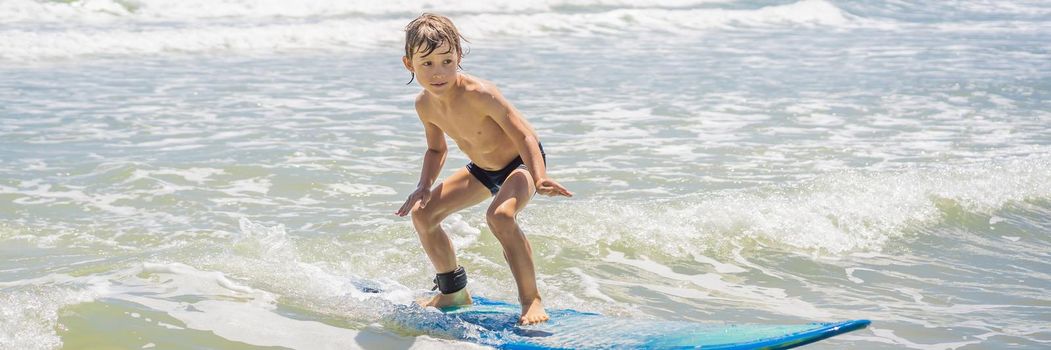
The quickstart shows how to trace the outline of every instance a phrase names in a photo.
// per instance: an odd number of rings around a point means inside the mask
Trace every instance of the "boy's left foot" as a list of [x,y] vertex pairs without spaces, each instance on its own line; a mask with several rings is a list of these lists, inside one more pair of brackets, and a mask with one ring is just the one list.
[[535,298],[530,302],[522,304],[522,314],[519,321],[519,324],[526,325],[538,324],[547,321],[549,318],[539,298]]
[[473,303],[472,299],[466,288],[465,288],[451,294],[443,294],[439,293],[429,299],[425,299],[417,300],[417,304],[423,307],[434,307],[440,309],[450,307],[469,305]]

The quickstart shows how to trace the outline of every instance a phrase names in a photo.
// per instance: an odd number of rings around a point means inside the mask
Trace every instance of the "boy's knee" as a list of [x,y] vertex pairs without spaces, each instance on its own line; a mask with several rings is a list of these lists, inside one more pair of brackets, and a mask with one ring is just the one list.
[[440,224],[441,218],[435,211],[428,208],[421,208],[418,204],[410,210],[411,219],[415,226],[419,228],[428,228]]
[[489,210],[487,213],[487,223],[491,231],[495,234],[500,234],[505,233],[511,229],[512,229],[515,224],[515,211],[499,207],[498,208]]

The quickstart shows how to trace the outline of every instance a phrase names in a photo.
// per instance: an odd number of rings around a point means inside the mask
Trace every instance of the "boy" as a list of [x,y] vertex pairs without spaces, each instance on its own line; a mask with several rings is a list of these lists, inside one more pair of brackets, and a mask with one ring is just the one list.
[[[465,288],[467,280],[465,270],[457,265],[454,248],[439,223],[450,214],[494,197],[486,213],[487,224],[502,246],[516,284],[522,309],[519,323],[528,325],[546,321],[548,317],[543,307],[537,285],[530,244],[516,223],[516,215],[524,209],[534,193],[552,196],[573,196],[570,191],[546,175],[546,157],[534,130],[492,83],[457,71],[463,55],[460,41],[462,37],[449,19],[443,16],[424,13],[406,26],[404,65],[423,88],[415,102],[416,110],[425,130],[427,147],[418,186],[396,213],[400,216],[410,215],[425,251],[437,272],[435,282],[441,293],[420,304],[424,306],[443,307],[472,304],[471,297]],[[471,162],[431,189],[443,165],[447,152],[445,134],[453,139]]]

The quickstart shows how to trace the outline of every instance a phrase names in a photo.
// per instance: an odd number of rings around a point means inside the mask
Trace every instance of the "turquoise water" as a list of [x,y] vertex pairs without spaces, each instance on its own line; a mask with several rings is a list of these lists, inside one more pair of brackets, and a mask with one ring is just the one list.
[[[814,349],[1037,349],[1051,346],[1051,265],[1051,45],[1051,5],[1038,1],[867,2],[805,1],[652,2],[590,1],[427,5],[406,2],[380,5],[302,2],[45,2],[10,0],[0,6],[0,348],[317,348],[457,347],[467,345],[399,328],[381,317],[429,289],[433,272],[408,221],[392,214],[417,182],[425,140],[411,103],[418,90],[401,65],[401,27],[427,6],[451,16],[471,42],[464,71],[494,81],[535,126],[547,151],[550,174],[577,194],[573,199],[537,198],[519,218],[534,247],[541,291],[548,306],[645,319],[783,324],[867,318],[871,328],[814,344]],[[472,292],[494,299],[515,300],[513,282],[479,205],[447,220],[446,226],[470,275]],[[454,147],[443,171],[443,177],[469,161]],[[385,289],[378,297],[358,292],[362,280]]]

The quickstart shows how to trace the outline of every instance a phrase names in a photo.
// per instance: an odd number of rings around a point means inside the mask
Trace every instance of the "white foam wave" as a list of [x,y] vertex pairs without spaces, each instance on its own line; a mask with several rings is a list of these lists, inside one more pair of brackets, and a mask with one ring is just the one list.
[[229,279],[222,272],[212,271],[202,271],[188,265],[177,263],[156,263],[144,262],[141,267],[141,274],[154,274],[167,276],[170,278],[164,283],[176,288],[164,288],[164,295],[174,296],[196,294],[219,295],[229,295],[233,296],[259,294],[258,297],[265,297],[267,294],[249,287],[241,285]]
[[[813,253],[841,254],[852,251],[878,251],[890,240],[941,222],[945,219],[945,210],[961,210],[974,213],[989,214],[1013,202],[1051,198],[1051,157],[1033,156],[1015,160],[896,172],[848,173],[827,176],[794,187],[689,195],[679,200],[632,204],[626,203],[592,203],[588,205],[556,205],[536,208],[537,212],[554,211],[559,214],[538,213],[538,226],[553,228],[531,230],[536,236],[557,232],[559,238],[572,240],[583,246],[594,246],[596,242],[643,251],[687,257],[697,251],[724,250],[743,241],[767,242]],[[567,215],[578,218],[570,223],[559,219]]]
[[[354,284],[360,282],[355,278],[348,277],[349,272],[334,273],[327,269],[309,262],[305,262],[295,241],[288,236],[283,225],[268,226],[241,217],[239,224],[241,232],[235,235],[229,250],[209,265],[219,266],[224,271],[235,271],[238,275],[251,276],[253,280],[268,285],[271,290],[275,290],[285,297],[299,297],[305,300],[324,300],[341,299],[348,296],[360,301],[368,298],[377,297],[394,302],[407,303],[413,300],[413,291],[389,280],[379,279],[372,282],[381,284],[382,293],[364,293]],[[340,310],[347,316],[351,314],[357,315],[374,314],[378,310],[372,309],[375,305],[360,304],[347,306],[353,309]],[[364,308],[364,312],[354,308]]]
[[[69,5],[21,1],[0,6],[0,20],[31,22],[0,29],[0,60],[25,61],[93,56],[114,56],[181,53],[282,51],[307,49],[340,50],[398,46],[403,38],[403,25],[421,8],[432,8],[436,6],[414,7],[397,2],[383,10],[316,1],[304,6],[285,5],[275,2],[253,3],[233,1],[226,7],[194,2],[180,5],[163,5],[153,2],[80,1]],[[847,26],[855,18],[825,0],[803,0],[792,4],[764,7],[752,10],[700,8],[681,9],[656,6],[645,8],[620,7],[611,9],[604,6],[623,5],[615,1],[598,7],[591,12],[551,12],[561,4],[550,4],[520,12],[516,4],[491,5],[453,17],[468,38],[480,40],[521,37],[574,36],[584,37],[652,32],[692,32],[739,27],[792,26]],[[367,14],[397,12],[396,19],[381,16],[345,17],[317,16],[322,14],[359,12]],[[300,20],[260,20],[253,17],[278,15],[303,16]],[[148,23],[142,19],[166,19],[166,22]],[[466,5],[451,5],[458,9],[474,8]],[[211,20],[209,16],[233,18]]]
[[369,16],[412,16],[424,11],[455,14],[551,12],[563,8],[579,9],[619,7],[638,8],[684,8],[710,3],[726,2],[726,0],[688,0],[684,1],[648,0],[555,0],[533,1],[501,0],[483,2],[464,0],[441,1],[437,2],[425,0],[401,0],[377,2],[310,0],[283,1],[279,0],[220,0],[216,1],[200,0],[173,1],[161,0],[78,0],[63,2],[24,0],[8,0],[0,3],[0,21],[10,22],[21,21],[54,22],[80,21],[89,22],[124,20],[182,20],[216,18],[318,17]]
[[213,168],[203,168],[193,167],[184,169],[172,168],[165,168],[154,170],[135,169],[132,175],[125,182],[133,182],[142,179],[155,177],[159,175],[170,175],[180,177],[186,181],[199,185],[203,184],[207,181],[210,181],[212,176],[225,174],[225,170]]
[[23,181],[21,188],[16,188],[0,186],[0,193],[14,194],[20,196],[11,203],[22,205],[35,205],[55,203],[70,203],[97,208],[103,211],[122,216],[129,216],[140,214],[141,210],[133,207],[113,204],[131,198],[126,194],[86,193],[83,187],[77,186],[54,186],[50,184],[44,184],[37,181]]
[[[362,349],[392,346],[409,349],[443,349],[482,348],[460,342],[421,337],[407,338],[374,329],[351,329],[330,325],[314,320],[293,319],[277,312],[279,295],[234,280],[221,271],[207,270],[180,263],[145,262],[140,265],[104,273],[85,276],[72,276],[64,274],[52,274],[35,278],[0,283],[0,349],[53,349],[62,347],[62,340],[57,333],[60,310],[71,305],[96,301],[104,303],[111,299],[128,301],[175,319],[180,326],[153,320],[133,311],[124,314],[168,329],[188,329],[209,331],[225,339],[261,346],[278,346],[296,349]],[[247,230],[277,231],[263,226],[254,226],[248,221]],[[320,284],[331,284],[330,278],[314,281]],[[260,327],[243,327],[247,320]],[[298,272],[315,273],[310,268]],[[281,332],[271,332],[275,329],[285,330]],[[120,309],[121,304],[111,305]],[[342,280],[338,276],[325,275]]]
[[61,347],[62,343],[61,338],[55,333],[60,309],[66,306],[93,300],[98,295],[92,290],[88,290],[55,286],[27,286],[7,289],[0,292],[0,349],[22,349],[26,350],[41,349],[53,349]]
[[198,53],[216,51],[242,51],[349,48],[373,47],[382,42],[392,43],[400,39],[400,25],[392,22],[325,21],[320,23],[304,24],[242,26],[207,25],[175,28],[159,28],[149,29],[118,27],[95,29],[82,28],[59,31],[5,30],[0,38],[0,59],[20,61],[38,59],[70,58],[84,56],[115,56],[141,54]]
[[754,10],[699,9],[685,10],[645,9],[617,9],[603,12],[579,14],[571,13],[544,13],[521,15],[490,14],[467,16],[459,19],[465,33],[480,33],[486,36],[497,34],[521,36],[545,36],[556,34],[592,35],[597,34],[619,34],[643,31],[682,32],[743,26],[798,25],[818,25],[837,26],[849,24],[851,16],[824,0],[804,0],[799,2],[786,5],[764,7]]
[[269,226],[252,222],[246,218],[239,218],[240,233],[232,246],[235,252],[248,257],[264,259],[270,261],[293,262],[298,260],[294,245],[289,239],[283,225]]
[[599,283],[595,280],[597,279],[587,274],[581,269],[577,267],[573,267],[566,269],[578,277],[583,290],[584,295],[612,303],[615,302],[611,297],[601,292]]
[[381,185],[358,183],[341,183],[337,184],[332,184],[328,186],[332,191],[327,191],[332,195],[349,195],[355,197],[366,197],[376,195],[392,195],[397,194],[396,190],[390,187]]

